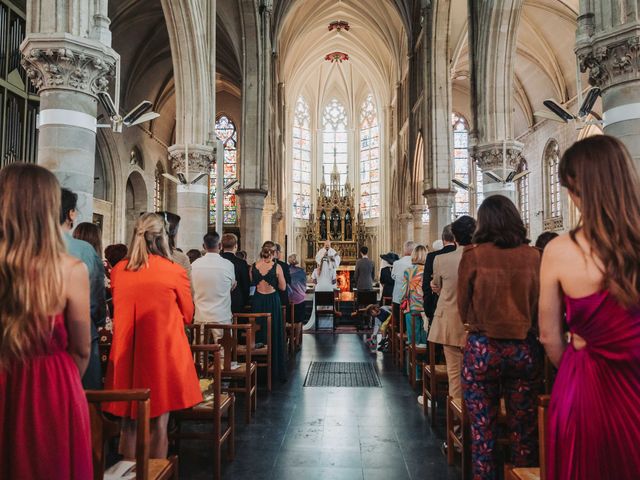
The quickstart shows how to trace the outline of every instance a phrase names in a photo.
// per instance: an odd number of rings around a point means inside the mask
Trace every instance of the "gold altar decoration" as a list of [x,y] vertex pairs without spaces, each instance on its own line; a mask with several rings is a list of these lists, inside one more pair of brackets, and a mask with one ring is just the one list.
[[305,236],[307,244],[307,257],[305,262],[307,273],[311,273],[316,266],[315,261],[315,255],[323,247],[326,240],[330,240],[332,247],[341,255],[341,261],[337,271],[353,271],[358,255],[359,247],[365,243],[366,237],[366,229],[361,215],[355,203],[355,193],[348,180],[343,187],[340,183],[340,177],[335,160],[328,188],[323,178],[318,192],[316,209],[312,207],[305,231]]

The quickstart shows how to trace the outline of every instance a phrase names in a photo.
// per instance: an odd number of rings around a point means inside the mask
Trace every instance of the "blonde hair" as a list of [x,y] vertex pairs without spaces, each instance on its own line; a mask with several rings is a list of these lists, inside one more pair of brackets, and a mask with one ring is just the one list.
[[263,245],[260,254],[259,253],[260,258],[264,259],[268,259],[274,256],[275,252],[275,243],[270,241],[266,241]]
[[53,324],[51,316],[61,311],[64,305],[64,286],[62,257],[66,250],[59,224],[61,197],[60,185],[54,175],[44,168],[33,164],[15,163],[0,170],[0,370],[6,368],[10,362],[23,360],[38,349],[46,347],[53,330]]
[[128,262],[126,269],[133,271],[138,271],[144,266],[148,266],[148,259],[151,254],[158,255],[168,259],[171,259],[165,221],[160,215],[153,213],[145,213],[139,217],[134,230],[129,249]]
[[427,248],[421,244],[417,244],[413,250],[411,257],[412,264],[417,264],[424,265],[426,260],[427,253]]

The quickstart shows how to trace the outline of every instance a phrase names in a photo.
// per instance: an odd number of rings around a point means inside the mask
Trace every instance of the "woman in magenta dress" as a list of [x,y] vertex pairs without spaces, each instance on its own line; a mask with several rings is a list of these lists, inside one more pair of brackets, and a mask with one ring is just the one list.
[[[640,182],[632,160],[623,144],[612,136],[594,136],[576,143],[564,155],[560,164],[560,179],[583,216],[578,227],[552,241],[545,249],[542,264],[540,306],[540,337],[552,362],[559,368],[551,396],[546,444],[547,452],[547,480],[628,480],[640,478],[640,332]],[[563,334],[563,311],[569,328],[568,343]]]
[[0,479],[78,479],[87,480],[92,478],[91,436],[88,407],[80,379],[88,364],[90,351],[89,273],[83,263],[67,255],[59,225],[60,187],[52,172],[36,165],[14,164],[0,170]]

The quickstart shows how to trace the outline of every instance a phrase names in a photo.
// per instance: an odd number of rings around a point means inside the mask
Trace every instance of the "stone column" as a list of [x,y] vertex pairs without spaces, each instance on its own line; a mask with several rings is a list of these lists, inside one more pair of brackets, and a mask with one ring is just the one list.
[[522,159],[522,152],[523,144],[513,141],[504,143],[504,142],[476,146],[473,150],[472,157],[479,167],[483,172],[483,192],[485,198],[489,196],[499,194],[507,197],[515,203],[517,202],[515,182],[506,182],[510,174],[515,173]]
[[452,222],[452,210],[455,194],[452,190],[429,190],[424,193],[430,213],[429,232],[429,240],[434,241],[440,238],[444,227]]
[[410,240],[414,240],[413,222],[413,215],[410,213],[401,213],[398,217],[400,236],[400,245],[402,245],[405,241]]
[[[173,171],[176,176],[180,173],[184,175],[188,183],[177,185],[177,213],[181,218],[180,226],[178,233],[177,245],[184,251],[194,248],[201,249],[203,236],[208,232],[209,205],[208,186],[208,176],[213,158],[213,150],[210,146],[198,145],[188,145],[188,152],[189,162],[187,170],[185,159],[185,145],[174,145],[168,148],[169,158]],[[193,184],[189,183],[202,173],[207,174]]]
[[97,102],[96,93],[107,89],[109,78],[113,77],[118,56],[112,49],[95,40],[77,37],[67,33],[50,33],[46,34],[30,33],[21,46],[23,57],[22,63],[30,80],[39,93],[40,97],[38,148],[38,163],[51,170],[63,186],[78,194],[78,216],[76,223],[92,221],[93,205]]
[[524,0],[469,0],[469,33],[471,76],[471,102],[473,114],[473,130],[471,134],[471,155],[483,172],[484,195],[502,194],[515,201],[515,185],[511,182],[506,182],[510,173],[516,171],[517,165],[512,160],[519,159],[522,145],[514,140],[512,117],[514,84],[514,67],[518,28]]
[[238,189],[236,192],[240,207],[240,216],[241,248],[247,252],[249,262],[253,261],[257,258],[261,245],[263,213],[267,191],[259,189]]
[[273,216],[276,211],[276,204],[269,202],[265,202],[263,209],[262,218],[262,235],[261,237],[263,242],[270,240],[276,242],[273,232],[272,225]]
[[426,245],[427,241],[428,232],[425,232],[423,221],[423,214],[427,211],[428,205],[420,204],[410,206],[410,211],[412,216],[413,230],[413,238],[415,242],[420,243]]
[[576,42],[576,52],[582,72],[589,71],[589,83],[602,89],[603,119],[605,133],[620,138],[626,145],[638,166],[640,166],[640,83],[640,8],[638,1],[616,0],[600,0],[596,9],[592,2],[581,1],[581,15],[578,20],[578,26]]

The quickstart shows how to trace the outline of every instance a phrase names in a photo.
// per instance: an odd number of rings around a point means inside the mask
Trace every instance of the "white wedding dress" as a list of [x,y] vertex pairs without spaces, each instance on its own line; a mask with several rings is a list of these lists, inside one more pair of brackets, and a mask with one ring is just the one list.
[[320,266],[314,270],[312,277],[316,282],[316,285],[314,290],[313,305],[312,313],[309,321],[305,324],[303,329],[306,331],[313,329],[315,326],[316,321],[315,314],[315,292],[322,292],[333,291],[335,290],[336,276],[336,269],[335,264],[326,257],[322,259],[321,270]]

